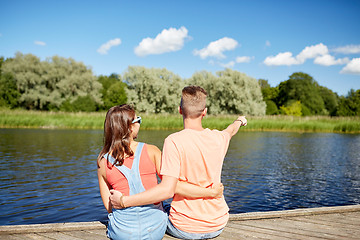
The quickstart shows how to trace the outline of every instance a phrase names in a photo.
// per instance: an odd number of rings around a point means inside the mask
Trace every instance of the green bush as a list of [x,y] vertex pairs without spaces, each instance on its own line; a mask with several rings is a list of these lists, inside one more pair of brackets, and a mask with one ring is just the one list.
[[70,112],[93,112],[97,110],[97,105],[93,98],[91,96],[87,95],[88,96],[78,97],[75,101],[71,102],[69,100],[64,101],[60,108],[61,111]]
[[275,102],[274,102],[271,100],[267,100],[265,101],[266,103],[266,115],[277,115],[279,112],[279,110],[276,105]]

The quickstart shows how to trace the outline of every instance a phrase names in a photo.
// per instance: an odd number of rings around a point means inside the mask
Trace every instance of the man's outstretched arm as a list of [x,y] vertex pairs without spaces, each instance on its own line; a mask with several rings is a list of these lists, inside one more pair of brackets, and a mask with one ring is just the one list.
[[163,176],[161,183],[152,188],[145,191],[144,192],[129,196],[123,196],[121,192],[114,190],[110,190],[111,196],[110,194],[110,199],[111,203],[114,208],[120,208],[137,206],[151,204],[165,200],[173,197],[176,187],[178,180],[177,178],[169,176]]
[[245,126],[247,125],[247,121],[245,117],[246,116],[239,116],[237,119],[224,130],[225,131],[229,133],[231,137],[235,135],[238,131],[241,126]]

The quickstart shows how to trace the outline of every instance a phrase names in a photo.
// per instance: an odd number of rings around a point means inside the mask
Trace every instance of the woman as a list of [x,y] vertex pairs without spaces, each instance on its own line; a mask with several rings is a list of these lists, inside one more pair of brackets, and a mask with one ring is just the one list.
[[[111,188],[120,191],[125,195],[132,195],[153,187],[157,184],[157,179],[156,174],[160,173],[161,151],[155,146],[134,141],[136,140],[139,130],[141,121],[141,117],[137,117],[134,110],[131,106],[125,104],[110,108],[106,115],[104,126],[104,146],[98,157],[98,177],[101,197],[105,207],[109,214],[108,237],[112,239],[162,239],[165,233],[168,219],[167,215],[164,211],[161,203],[152,204],[144,206],[134,207],[122,209],[113,209],[109,200]],[[189,197],[214,197],[222,194],[223,187],[220,185],[212,189],[204,188],[182,182],[178,182],[176,192],[179,194]]]

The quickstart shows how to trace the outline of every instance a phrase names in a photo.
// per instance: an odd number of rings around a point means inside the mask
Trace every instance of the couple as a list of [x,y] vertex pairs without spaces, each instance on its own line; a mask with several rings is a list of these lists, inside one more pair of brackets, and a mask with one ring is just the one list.
[[[166,230],[169,235],[183,239],[199,239],[214,238],[221,233],[229,218],[228,207],[222,194],[223,188],[220,182],[222,165],[231,137],[235,135],[241,126],[245,126],[248,122],[244,116],[239,117],[223,131],[203,129],[202,124],[202,118],[207,114],[206,101],[207,92],[199,86],[188,86],[183,89],[179,111],[183,118],[184,129],[167,137],[164,143],[162,155],[159,149],[155,146],[134,141],[139,131],[141,119],[129,105],[124,105],[113,107],[107,113],[104,126],[104,146],[98,157],[98,177],[101,196],[106,209],[109,213],[108,237],[112,239],[162,239]],[[173,197],[171,206],[163,206],[162,201]],[[156,173],[163,180],[157,185]]]

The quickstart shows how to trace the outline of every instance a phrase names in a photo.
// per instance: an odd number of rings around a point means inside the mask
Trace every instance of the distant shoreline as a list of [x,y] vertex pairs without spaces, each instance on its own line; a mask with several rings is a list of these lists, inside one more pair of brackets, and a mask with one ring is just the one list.
[[[94,112],[90,113],[82,112],[77,113],[65,112],[52,112],[36,111],[18,110],[0,109],[0,128],[33,128],[56,129],[103,129],[106,112]],[[360,133],[360,117],[337,117],[319,116],[299,117],[278,115],[280,116],[265,116],[261,117],[247,116],[248,120],[248,126],[242,127],[242,131],[269,131],[292,132],[322,132],[345,133]],[[137,113],[143,118],[143,122],[141,128],[145,130],[175,130],[182,129],[183,125],[181,115],[177,114],[147,114]],[[217,129],[221,130],[226,128],[235,119],[237,115],[207,115],[203,121],[203,127],[213,129]]]

